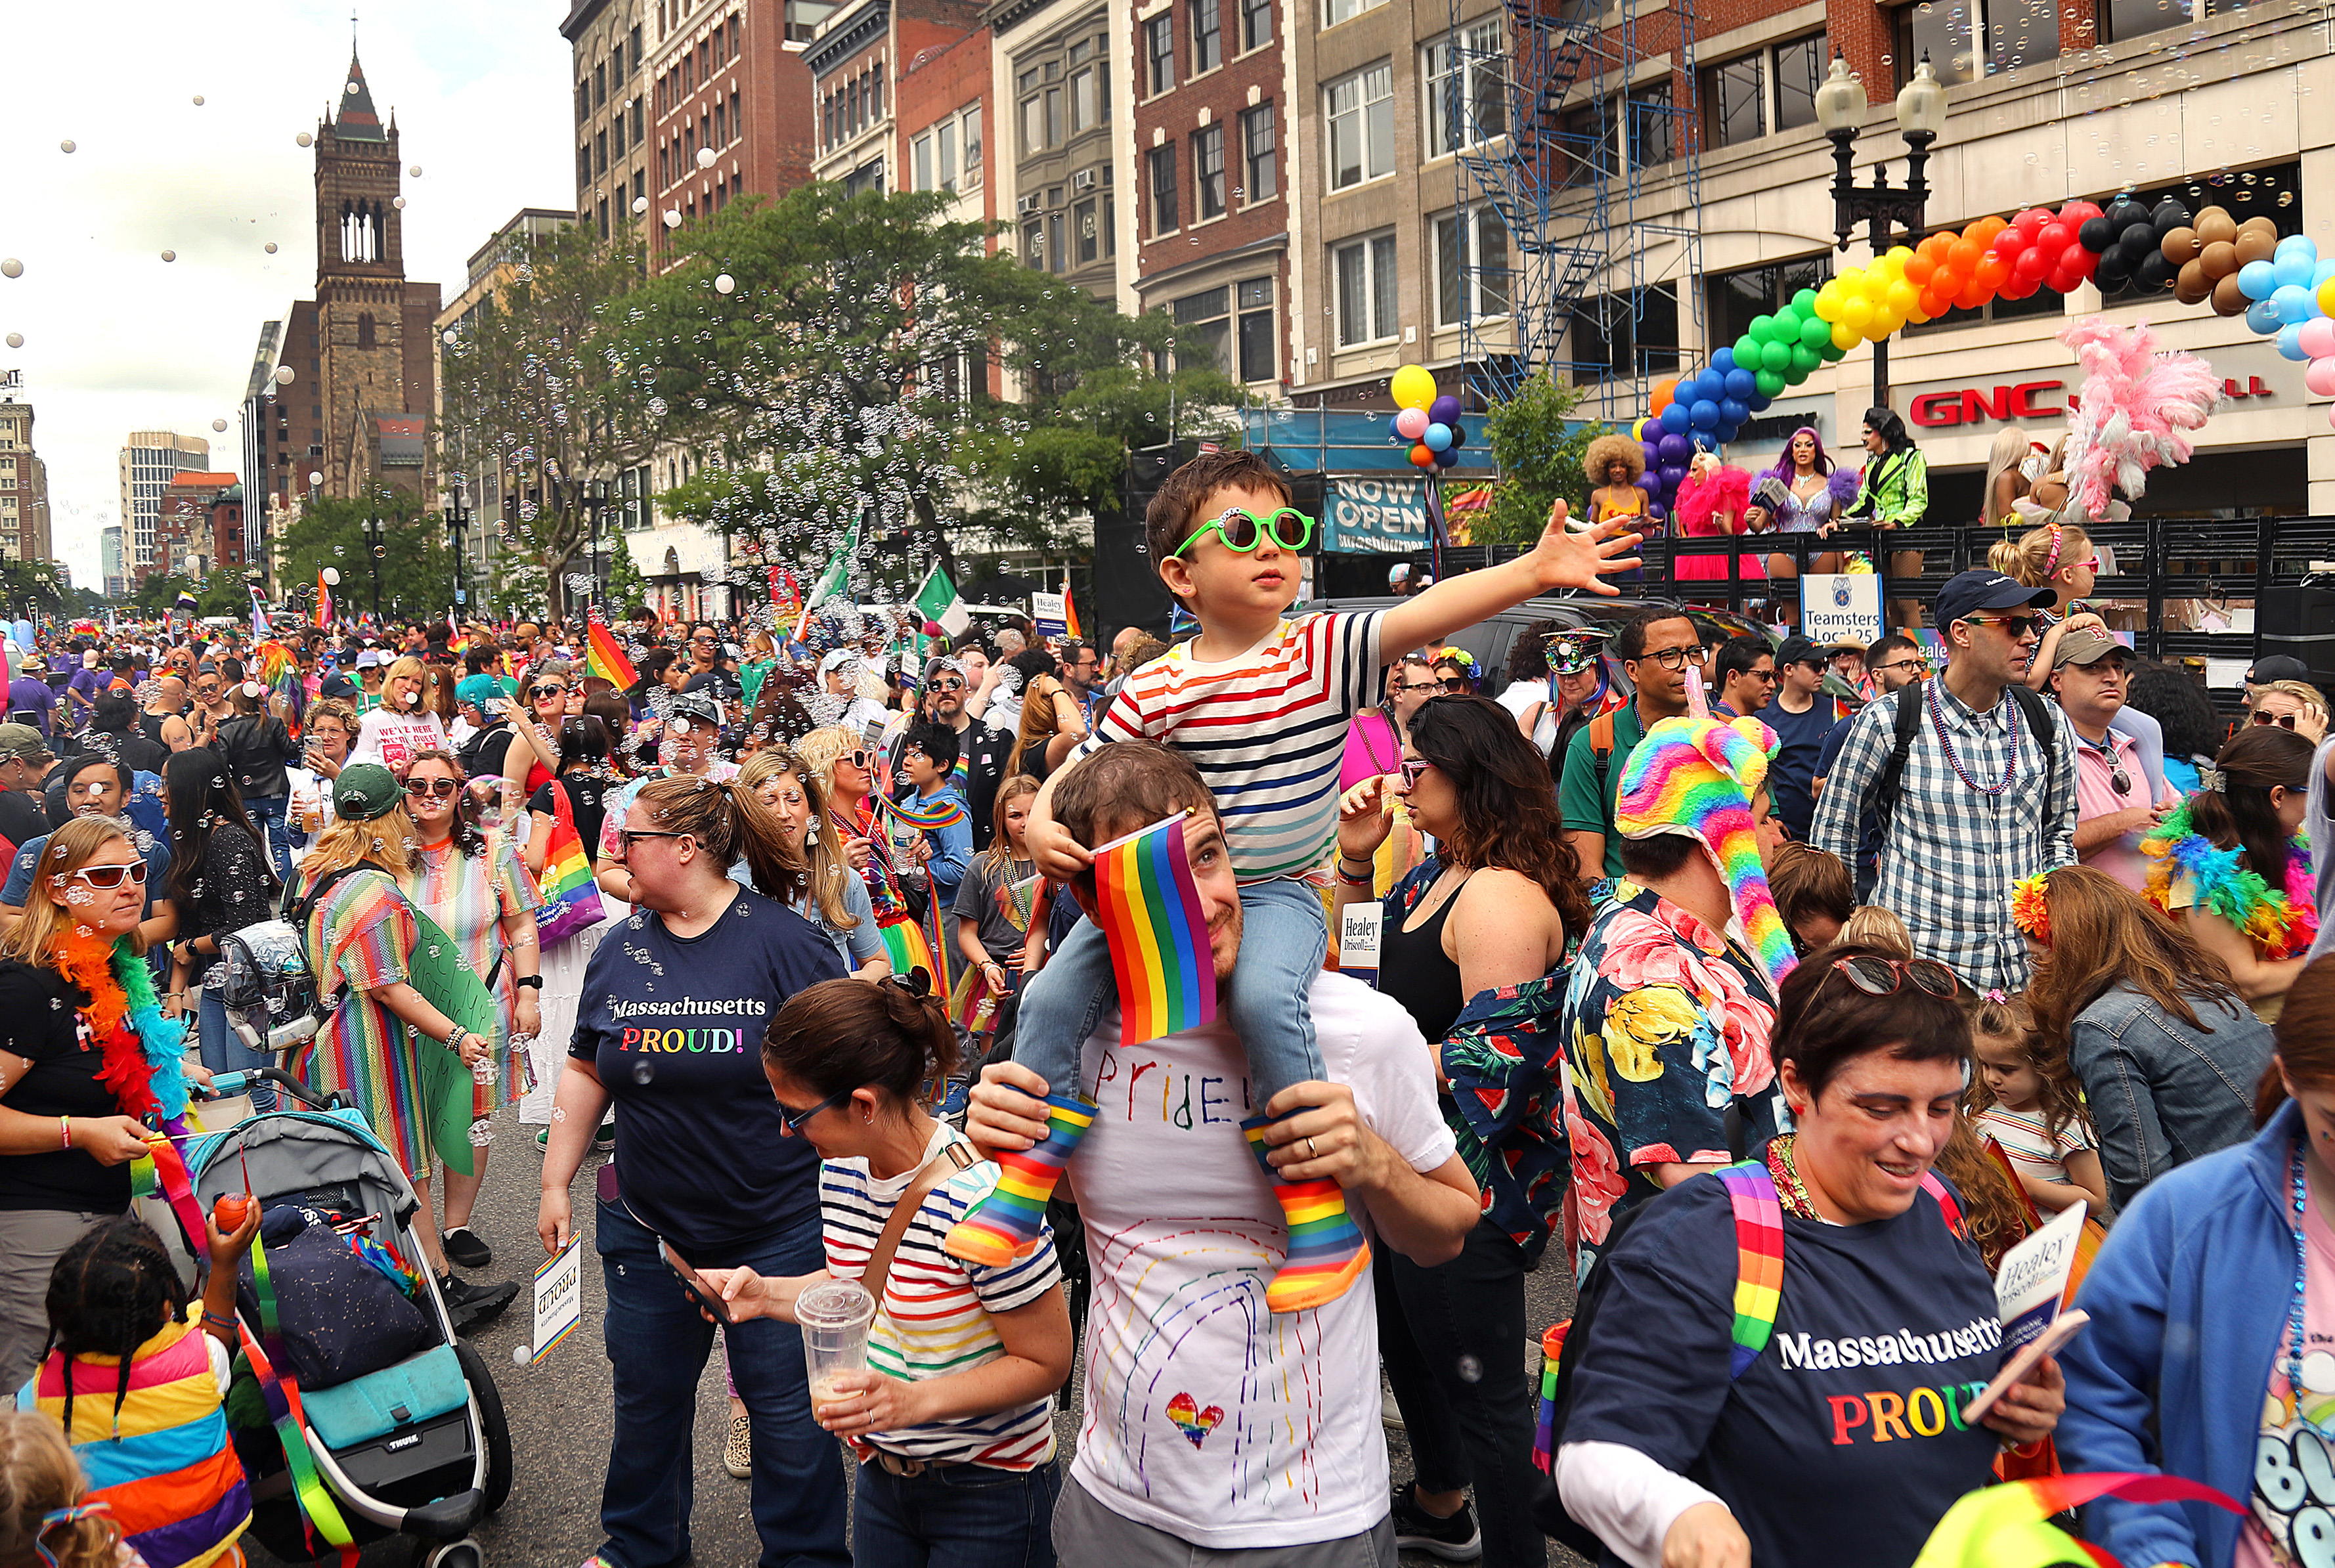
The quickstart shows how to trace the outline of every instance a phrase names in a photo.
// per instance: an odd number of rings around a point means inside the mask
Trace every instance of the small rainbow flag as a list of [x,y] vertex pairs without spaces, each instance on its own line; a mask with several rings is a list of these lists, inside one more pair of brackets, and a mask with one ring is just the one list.
[[961,799],[951,791],[929,798],[916,797],[903,801],[882,797],[880,804],[885,814],[905,826],[920,829],[937,829],[967,821],[968,813]]
[[564,786],[555,781],[551,788],[556,817],[547,842],[545,869],[539,884],[544,901],[538,913],[538,943],[545,951],[581,930],[597,924],[605,914]]
[[638,682],[638,675],[596,611],[589,613],[587,641],[588,667],[591,674],[608,681],[620,690],[629,689]]
[[1182,813],[1098,847],[1093,853],[1099,921],[1109,941],[1122,1010],[1122,1038],[1130,1046],[1210,1022],[1216,1014],[1216,985],[1206,918],[1187,857]]

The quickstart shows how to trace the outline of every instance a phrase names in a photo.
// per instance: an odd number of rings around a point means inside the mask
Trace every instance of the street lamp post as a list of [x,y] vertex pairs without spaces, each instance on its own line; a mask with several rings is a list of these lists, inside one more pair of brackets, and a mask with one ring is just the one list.
[[451,503],[446,513],[446,522],[451,538],[453,553],[452,575],[456,605],[466,605],[465,589],[466,565],[464,536],[470,521],[470,512],[467,505],[465,477],[458,472],[452,479]]
[[[1863,87],[1836,53],[1827,78],[1815,94],[1815,113],[1834,150],[1836,249],[1846,251],[1858,221],[1868,222],[1871,251],[1877,259],[1891,247],[1897,227],[1914,233],[1922,226],[1928,190],[1923,172],[1930,146],[1944,130],[1946,94],[1925,52],[1911,80],[1894,101],[1898,128],[1907,148],[1907,177],[1902,189],[1889,185],[1885,161],[1875,165],[1872,185],[1856,186],[1852,171],[1853,148],[1868,102]],[[1889,406],[1886,337],[1874,341],[1875,406]]]
[[382,537],[383,523],[378,495],[368,490],[366,508],[363,519],[367,544],[372,588],[372,612],[377,623],[381,613],[381,563],[387,554]]

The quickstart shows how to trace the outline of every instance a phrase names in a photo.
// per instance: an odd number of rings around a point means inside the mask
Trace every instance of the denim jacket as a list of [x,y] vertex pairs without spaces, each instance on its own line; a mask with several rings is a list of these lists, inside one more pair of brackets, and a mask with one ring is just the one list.
[[2085,1090],[2113,1205],[2121,1212],[2150,1180],[2205,1154],[2248,1141],[2254,1134],[2253,1109],[2256,1088],[2273,1051],[2272,1031],[2243,1003],[2188,995],[2204,1029],[2169,1014],[2130,983],[2118,983],[2092,1002],[2074,1021],[2069,1045],[2070,1062]]

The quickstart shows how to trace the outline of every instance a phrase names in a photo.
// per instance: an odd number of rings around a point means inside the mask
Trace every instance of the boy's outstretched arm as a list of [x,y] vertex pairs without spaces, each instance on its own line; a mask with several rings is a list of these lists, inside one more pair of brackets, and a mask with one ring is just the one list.
[[1512,561],[1447,578],[1385,613],[1381,634],[1381,650],[1390,662],[1410,650],[1439,643],[1449,634],[1541,594],[1569,587],[1610,596],[1620,591],[1603,577],[1638,567],[1640,559],[1624,554],[1640,542],[1641,535],[1628,531],[1628,518],[1617,518],[1584,532],[1567,532],[1567,509],[1561,498],[1553,509],[1545,530],[1533,551]]

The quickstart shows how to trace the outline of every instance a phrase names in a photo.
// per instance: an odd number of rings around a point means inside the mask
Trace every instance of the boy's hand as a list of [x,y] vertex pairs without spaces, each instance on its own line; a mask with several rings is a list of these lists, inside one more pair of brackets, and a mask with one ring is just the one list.
[[1628,529],[1631,519],[1617,518],[1582,532],[1568,531],[1568,509],[1561,498],[1552,509],[1546,528],[1533,552],[1523,561],[1540,590],[1573,587],[1604,595],[1618,595],[1620,589],[1603,579],[1607,576],[1634,569],[1642,564],[1637,557],[1623,555],[1640,542],[1642,536]]
[[213,1266],[232,1270],[249,1250],[258,1234],[261,1217],[260,1205],[255,1202],[250,1205],[242,1224],[230,1233],[221,1233],[214,1217],[206,1215],[207,1250]]
[[989,1064],[971,1089],[965,1128],[968,1137],[990,1158],[998,1151],[1021,1152],[1034,1147],[1049,1134],[1049,1111],[1043,1099],[1050,1089],[1045,1080],[1023,1064],[1008,1061]]
[[1034,815],[1027,826],[1025,839],[1037,872],[1052,881],[1067,883],[1091,866],[1092,855],[1048,814]]

